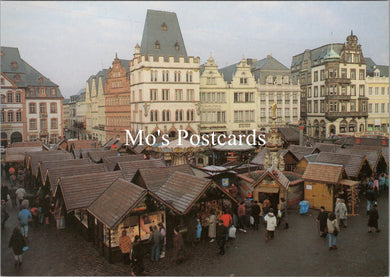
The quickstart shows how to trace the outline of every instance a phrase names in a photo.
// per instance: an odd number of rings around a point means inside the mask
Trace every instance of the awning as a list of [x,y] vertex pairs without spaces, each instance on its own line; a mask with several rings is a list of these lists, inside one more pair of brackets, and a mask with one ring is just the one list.
[[348,180],[346,179],[342,179],[340,182],[341,185],[352,186],[358,185],[359,183],[359,181]]
[[272,193],[278,193],[279,191],[279,187],[267,187],[261,186],[257,188],[256,189],[257,192]]

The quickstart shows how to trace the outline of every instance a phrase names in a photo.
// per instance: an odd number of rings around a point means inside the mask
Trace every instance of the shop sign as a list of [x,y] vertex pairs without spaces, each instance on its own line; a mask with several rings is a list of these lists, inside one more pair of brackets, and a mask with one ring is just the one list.
[[306,185],[306,189],[308,190],[312,190],[312,185]]

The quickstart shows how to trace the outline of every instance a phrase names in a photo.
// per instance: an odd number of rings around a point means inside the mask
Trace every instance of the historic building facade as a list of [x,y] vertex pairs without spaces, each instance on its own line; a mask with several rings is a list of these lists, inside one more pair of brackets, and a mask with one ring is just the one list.
[[301,115],[303,123],[307,126],[306,132],[310,135],[316,137],[324,137],[334,134],[353,134],[354,132],[365,131],[367,127],[368,107],[368,102],[365,75],[366,77],[366,65],[360,44],[358,46],[358,38],[352,32],[347,38],[345,43],[330,44],[311,50],[307,50],[303,53],[293,57],[291,67],[292,76],[294,80],[299,80],[301,85]]
[[4,123],[10,123],[2,125],[2,138],[7,138],[8,143],[20,141],[29,141],[40,140],[46,143],[56,143],[63,134],[63,98],[58,86],[22,59],[17,48],[7,47],[1,47],[2,71],[2,106],[2,119]]
[[92,75],[87,81],[86,86],[85,100],[86,110],[85,119],[86,117],[86,131],[90,139],[94,139],[99,141],[104,144],[106,142],[105,119],[105,94],[104,89],[106,76],[108,69],[104,69],[99,71],[96,75]]
[[155,133],[160,136],[165,133],[174,138],[179,130],[186,130],[191,133],[198,133],[200,120],[199,111],[199,58],[188,56],[184,44],[176,14],[171,12],[148,10],[142,39],[141,46],[137,44],[135,48],[134,58],[130,61],[130,85],[131,93],[130,102],[131,108],[130,127],[132,134],[136,134],[141,129],[147,134]]
[[294,84],[291,79],[289,69],[269,55],[267,58],[261,60],[251,59],[242,59],[240,62],[218,70],[218,66],[212,57],[202,66],[200,79],[201,119],[201,133],[217,132],[226,134],[235,133],[247,134],[253,130],[268,131],[272,124],[272,117],[270,108],[274,102],[277,103],[277,126],[284,126],[288,124],[298,125],[300,106],[300,88],[298,83]]
[[367,70],[366,84],[367,84],[369,102],[368,107],[368,114],[367,131],[376,131],[389,132],[389,66],[379,65],[375,64],[370,58],[366,58]]
[[105,101],[106,139],[107,141],[113,138],[118,138],[124,142],[126,134],[126,130],[130,130],[130,119],[131,115],[130,104],[130,81],[129,60],[118,59],[117,54],[111,66],[107,72],[107,76],[105,82]]

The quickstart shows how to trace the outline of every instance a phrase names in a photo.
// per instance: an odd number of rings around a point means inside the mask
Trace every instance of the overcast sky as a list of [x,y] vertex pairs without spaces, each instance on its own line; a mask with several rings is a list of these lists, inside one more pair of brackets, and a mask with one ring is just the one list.
[[119,58],[132,59],[134,51],[134,46],[141,41],[147,9],[169,11],[177,14],[188,55],[200,57],[203,64],[211,54],[220,68],[238,62],[242,57],[262,59],[269,54],[290,68],[292,56],[302,53],[306,49],[312,49],[331,42],[343,43],[352,30],[358,37],[364,56],[370,57],[378,64],[389,65],[389,1],[375,2],[362,1],[350,2],[278,2],[280,1],[216,2],[205,1],[199,2],[133,2],[67,2],[15,2],[1,1],[1,46],[18,47],[22,58],[51,80],[59,85],[64,97],[69,97],[85,87],[86,80],[101,69],[110,67],[117,51]]

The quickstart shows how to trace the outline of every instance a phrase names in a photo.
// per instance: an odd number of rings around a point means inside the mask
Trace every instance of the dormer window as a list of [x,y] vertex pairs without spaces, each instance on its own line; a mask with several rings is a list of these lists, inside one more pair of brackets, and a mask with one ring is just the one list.
[[18,63],[15,61],[11,63],[12,70],[13,69],[17,69],[18,67]]
[[4,52],[2,50],[1,52],[1,56],[4,56]]
[[155,42],[155,49],[160,49],[160,44],[158,40]]
[[163,31],[167,31],[167,26],[165,22],[163,22],[163,24],[161,26]]
[[42,84],[43,82],[43,77],[40,77],[39,79],[39,83]]
[[178,42],[176,42],[175,45],[175,50],[178,51],[180,50],[180,47]]
[[20,76],[21,75],[17,75],[14,77],[14,81],[17,83],[21,81]]

